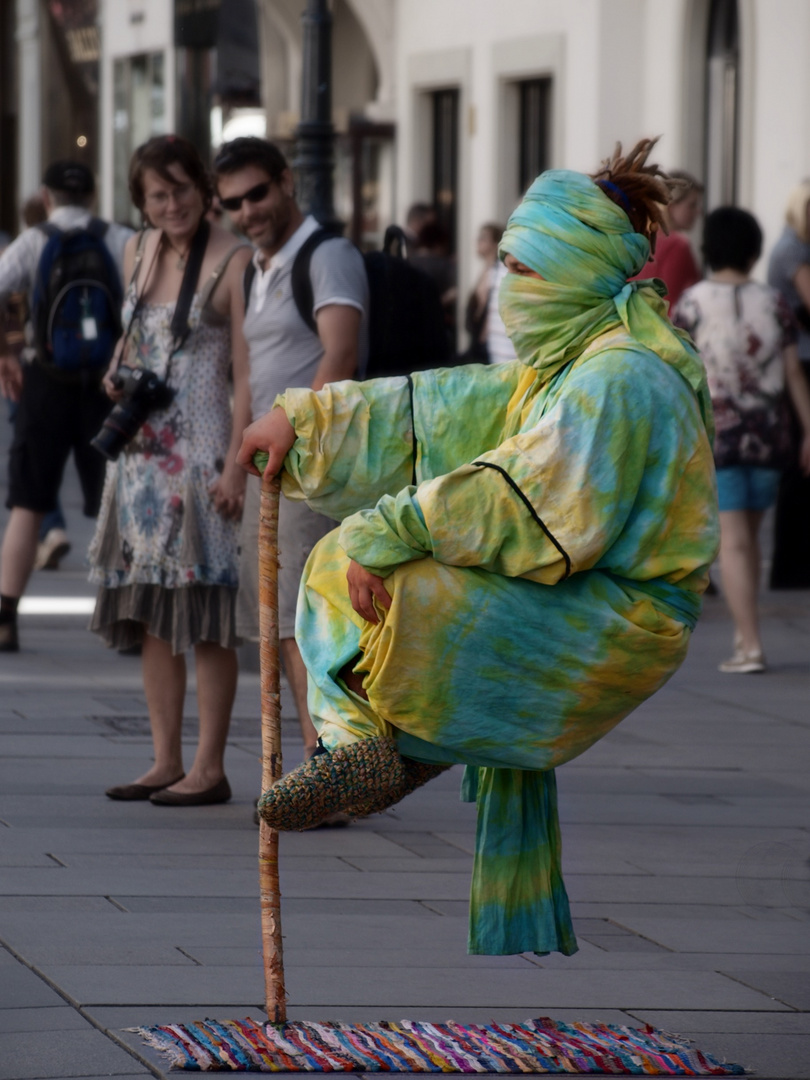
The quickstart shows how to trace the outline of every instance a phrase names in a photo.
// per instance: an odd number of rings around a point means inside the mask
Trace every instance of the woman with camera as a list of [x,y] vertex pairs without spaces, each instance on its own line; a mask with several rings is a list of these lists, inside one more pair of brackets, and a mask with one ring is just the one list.
[[[192,143],[175,135],[152,138],[137,150],[130,165],[129,192],[148,226],[126,246],[125,265],[124,333],[103,385],[116,406],[93,444],[110,459],[97,531],[90,549],[91,577],[100,587],[91,627],[114,649],[142,646],[143,679],[154,744],[154,765],[133,782],[110,788],[105,794],[115,800],[149,800],[160,805],[200,805],[226,802],[232,795],[224,771],[224,752],[237,679],[235,617],[238,529],[245,484],[244,472],[234,463],[243,428],[250,422],[247,349],[241,330],[244,314],[242,280],[251,249],[205,218],[213,194],[209,177]],[[191,769],[183,772],[181,731],[186,682],[185,651],[193,645],[195,653],[200,739]],[[233,412],[229,401],[228,374],[233,369]]]

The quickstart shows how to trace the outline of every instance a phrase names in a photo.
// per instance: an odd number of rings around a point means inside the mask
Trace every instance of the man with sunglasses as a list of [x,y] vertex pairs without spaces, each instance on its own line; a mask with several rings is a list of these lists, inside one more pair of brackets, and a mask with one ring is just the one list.
[[[368,343],[368,282],[362,256],[349,241],[336,237],[323,242],[313,251],[309,267],[316,332],[309,327],[299,313],[292,291],[292,271],[295,258],[307,239],[321,228],[312,216],[305,217],[296,203],[293,175],[281,151],[267,140],[247,136],[224,144],[214,160],[214,173],[220,204],[257,249],[246,281],[250,280],[244,327],[250,353],[250,379],[253,420],[271,410],[276,396],[290,387],[321,389],[325,384],[355,377],[365,366]],[[282,661],[296,702],[307,758],[315,750],[318,738],[307,709],[307,675],[294,638],[296,597],[304,564],[315,543],[337,523],[310,510],[305,503],[282,500],[279,515],[279,545],[282,557],[279,579],[279,624]],[[239,594],[237,604],[237,629],[242,637],[259,640],[257,563],[259,482],[249,479],[242,528]]]

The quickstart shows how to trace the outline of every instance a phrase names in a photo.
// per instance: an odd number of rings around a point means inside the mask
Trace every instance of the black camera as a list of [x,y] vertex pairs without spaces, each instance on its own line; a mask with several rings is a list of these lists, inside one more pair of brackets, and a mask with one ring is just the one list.
[[124,447],[135,435],[153,410],[166,408],[173,400],[176,392],[149,369],[122,366],[110,377],[113,385],[124,393],[123,399],[116,404],[104,422],[100,431],[91,441],[91,445],[109,460],[116,460]]

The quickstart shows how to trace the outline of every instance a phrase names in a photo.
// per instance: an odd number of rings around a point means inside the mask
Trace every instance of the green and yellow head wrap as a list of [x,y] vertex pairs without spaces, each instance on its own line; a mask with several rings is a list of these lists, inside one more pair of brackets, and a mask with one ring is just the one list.
[[641,270],[649,257],[649,240],[634,230],[627,215],[585,174],[555,169],[539,176],[510,218],[499,248],[500,257],[510,254],[540,275],[543,280],[509,273],[502,283],[499,300],[501,315],[520,360],[536,368],[544,381],[577,357],[600,335],[622,327],[637,341],[676,367],[694,390],[710,436],[713,428],[711,406],[703,365],[687,334],[673,327],[667,316],[664,284],[657,280],[627,281]]

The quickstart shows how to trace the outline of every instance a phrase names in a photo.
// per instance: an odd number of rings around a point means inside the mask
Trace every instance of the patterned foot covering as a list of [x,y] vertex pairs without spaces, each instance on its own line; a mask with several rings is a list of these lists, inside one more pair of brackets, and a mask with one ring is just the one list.
[[358,742],[331,752],[317,754],[284,777],[262,796],[258,805],[258,813],[272,827],[281,830],[308,830],[318,825],[328,816],[341,811],[359,817],[379,812],[395,804],[416,788],[444,770],[443,766],[425,765],[402,757],[397,751],[395,741],[387,737],[378,737]]

